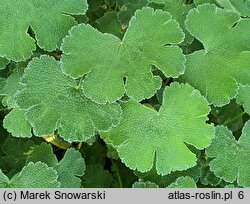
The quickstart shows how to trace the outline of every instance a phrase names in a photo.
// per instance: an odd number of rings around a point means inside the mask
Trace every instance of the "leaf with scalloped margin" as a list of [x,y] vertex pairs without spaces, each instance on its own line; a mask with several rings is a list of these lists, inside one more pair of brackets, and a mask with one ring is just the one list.
[[116,147],[121,160],[131,169],[143,172],[149,171],[153,167],[154,159],[156,159],[156,165],[157,173],[161,175],[166,175],[173,171],[184,170],[196,165],[197,156],[189,150],[185,143],[190,144],[199,149],[203,149],[209,145],[214,134],[214,130],[213,126],[205,123],[210,109],[206,100],[199,92],[187,84],[179,84],[175,82],[165,89],[163,99],[163,104],[158,112],[150,108],[140,104],[132,100],[122,104],[123,113],[121,121],[118,126],[106,133],[101,133],[102,138],[107,139]]
[[169,185],[168,188],[195,188],[197,187],[195,182],[191,177],[185,176],[187,177],[180,177],[176,179],[176,181]]
[[240,85],[240,86],[237,97],[236,98],[238,103],[243,105],[245,111],[250,115],[250,86],[244,86]]
[[186,68],[183,78],[184,81],[201,91],[201,93],[207,97],[208,101],[216,106],[222,106],[226,104],[237,95],[238,83],[246,84],[250,84],[250,74],[249,70],[250,64],[250,44],[246,42],[250,42],[250,19],[246,19],[240,18],[239,14],[229,10],[222,9],[210,4],[203,4],[194,9],[190,10],[186,20],[186,27],[189,32],[200,41],[204,44],[204,49],[196,51],[186,56],[187,57]]
[[[161,79],[157,76],[153,76],[151,70],[151,65],[156,65],[166,76],[177,77],[184,72],[184,64],[185,58],[177,44],[182,42],[184,35],[177,22],[171,19],[171,15],[169,13],[159,10],[154,11],[152,8],[144,8],[141,10],[137,10],[136,14],[131,20],[128,28],[122,40],[110,34],[104,34],[99,32],[89,25],[80,25],[75,27],[70,30],[70,35],[64,38],[62,48],[64,53],[62,57],[62,63],[64,71],[72,76],[77,78],[86,74],[85,78],[82,85],[85,95],[89,98],[99,103],[113,102],[121,98],[126,93],[130,97],[138,101],[153,96],[161,85]],[[126,78],[126,82],[124,86],[124,78]]]
[[2,150],[4,155],[0,158],[4,164],[5,168],[8,173],[8,176],[12,176],[21,170],[25,164],[30,151],[34,148],[35,144],[34,140],[28,139],[18,138],[8,137],[4,142],[1,147]]
[[[0,15],[0,56],[15,61],[24,61],[31,56],[36,47],[35,42],[42,48],[49,51],[55,50],[60,47],[62,38],[66,35],[69,29],[77,23],[71,15],[85,14],[87,7],[87,0],[70,0],[72,1],[64,0],[59,1],[57,0],[45,0],[41,1],[33,0],[1,0]],[[34,39],[27,34],[29,27],[34,31],[36,40]]]
[[250,0],[216,0],[219,5],[224,8],[231,9],[231,10],[239,12],[242,16],[248,16],[249,18],[250,14]]
[[15,99],[14,100],[15,95],[20,88],[20,86],[19,81],[23,74],[23,70],[22,68],[18,68],[14,70],[14,72],[4,81],[3,86],[0,91],[0,95],[4,96],[3,97],[2,100],[2,104],[8,108],[8,109],[12,109],[5,117],[3,123],[4,128],[9,132],[15,137],[29,138],[32,137],[31,129],[31,125],[29,123],[25,118],[25,114],[24,116],[25,111],[20,109],[21,108],[17,107]]
[[210,169],[214,172],[216,176],[222,178],[227,182],[232,183],[236,180],[240,187],[241,186],[246,187],[250,187],[250,176],[249,178],[250,170],[250,121],[248,121],[243,128],[241,136],[237,142],[229,129],[223,126],[216,126],[216,133],[211,145],[206,149],[206,153],[210,158],[214,158],[210,163]]
[[118,123],[120,119],[121,109],[119,104],[110,104],[102,105],[92,102],[84,96],[81,81],[78,83],[73,79],[63,74],[60,68],[60,63],[51,57],[45,55],[38,58],[33,58],[26,69],[21,81],[23,88],[21,92],[16,97],[17,103],[19,107],[26,110],[25,116],[33,128],[35,135],[40,136],[52,135],[56,129],[61,137],[67,141],[85,141],[93,137],[96,131],[106,131],[110,128]]
[[193,36],[191,36],[189,32],[186,31],[185,26],[186,15],[188,14],[189,10],[193,8],[194,6],[194,4],[186,4],[185,5],[184,0],[164,0],[164,7],[163,9],[171,14],[173,17],[180,25],[185,34],[185,39],[184,44],[187,44],[192,42],[193,40]]
[[199,161],[198,159],[197,165],[193,167],[183,171],[175,171],[170,174],[164,176],[158,175],[156,169],[154,168],[147,172],[142,173],[137,171],[137,172],[134,173],[138,176],[139,179],[150,181],[156,183],[160,188],[164,188],[171,184],[172,182],[173,181],[180,177],[185,177],[187,176],[192,178],[196,181],[198,181],[200,176],[201,168],[201,166]]
[[40,145],[35,146],[29,157],[27,159],[26,163],[32,162],[36,162],[40,161],[47,164],[49,167],[53,167],[57,172],[58,176],[57,180],[61,183],[60,187],[63,188],[79,188],[81,185],[81,179],[77,177],[79,177],[83,175],[85,171],[85,162],[80,153],[80,152],[72,148],[68,149],[67,150],[64,155],[63,159],[58,162],[56,156],[53,152],[51,145],[45,143],[41,143]]
[[23,73],[23,69],[15,69],[12,74],[9,76],[8,77],[3,84],[1,89],[0,90],[0,95],[4,96],[3,97],[2,102],[2,104],[10,109],[14,108],[16,105],[16,101],[15,103],[14,97],[16,93],[20,88],[20,86],[19,82],[21,77],[22,77]]
[[25,110],[19,109],[21,108],[15,107],[17,108],[12,109],[5,117],[3,121],[3,126],[7,131],[11,133],[13,137],[27,138],[31,138],[32,136],[31,128],[32,128],[29,122],[26,120],[25,115]]
[[0,171],[0,187],[3,188],[9,187],[12,188],[57,188],[61,185],[60,184],[57,180],[58,176],[56,171],[52,168],[41,162],[36,163],[31,162],[25,166],[21,171],[21,172],[16,175],[10,180],[7,176],[3,174],[1,170]]

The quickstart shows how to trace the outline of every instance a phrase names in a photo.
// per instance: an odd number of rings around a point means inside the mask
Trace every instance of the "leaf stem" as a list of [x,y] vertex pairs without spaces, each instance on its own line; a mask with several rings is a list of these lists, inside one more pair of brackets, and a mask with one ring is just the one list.
[[114,162],[113,162],[112,158],[111,160],[114,170],[117,174],[119,186],[119,188],[123,188],[123,186],[119,171],[119,170],[116,163]]

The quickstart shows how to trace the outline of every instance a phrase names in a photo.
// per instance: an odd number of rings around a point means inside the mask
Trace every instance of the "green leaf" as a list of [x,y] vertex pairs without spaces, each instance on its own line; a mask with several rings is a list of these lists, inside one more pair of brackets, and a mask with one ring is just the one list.
[[61,160],[55,168],[57,170],[58,174],[58,181],[60,181],[61,185],[60,187],[65,188],[65,187],[70,188],[74,188],[72,187],[79,188],[81,185],[81,179],[77,177],[79,177],[83,175],[86,169],[84,160],[81,155],[79,151],[72,149],[74,148],[71,148],[66,151],[66,152],[63,159]]
[[61,183],[60,187],[63,188],[79,188],[81,185],[81,179],[77,177],[79,177],[83,175],[85,171],[85,164],[84,160],[81,155],[80,152],[72,148],[68,149],[67,150],[62,160],[58,162],[56,155],[54,155],[51,145],[45,144],[47,143],[43,143],[40,145],[36,146],[30,155],[27,160],[27,163],[32,162],[36,162],[40,161],[47,164],[48,166],[52,167],[56,170],[58,175],[58,179],[57,180]]
[[199,179],[201,184],[206,185],[215,186],[215,187],[222,183],[223,180],[220,178],[216,177],[216,176],[210,169],[209,162],[212,160],[207,158],[204,160],[200,159],[198,162],[200,163],[201,169],[200,173],[200,177]]
[[96,20],[96,26],[99,31],[105,33],[109,33],[114,35],[120,38],[122,37],[122,34],[121,25],[118,21],[117,13],[115,12],[108,12],[104,14],[104,16]]
[[148,0],[148,2],[153,3],[161,4],[165,4],[165,0]]
[[100,139],[98,137],[94,144],[89,145],[85,143],[81,148],[80,151],[85,159],[86,163],[90,164],[97,163],[104,165],[105,163],[106,156],[107,152],[107,149],[105,143]]
[[132,188],[159,188],[159,186],[158,185],[154,183],[149,181],[144,181],[146,182],[142,181],[138,181],[140,182],[135,182],[132,186]]
[[26,161],[27,164],[31,162],[35,163],[39,161],[46,164],[50,167],[53,167],[57,165],[58,163],[58,161],[56,157],[53,153],[53,149],[52,149],[51,145],[48,144],[43,142],[39,145],[36,145],[29,154]]
[[204,44],[204,49],[196,51],[188,55],[186,64],[187,68],[183,78],[185,82],[189,83],[196,88],[201,91],[201,93],[207,97],[208,101],[216,106],[223,106],[236,96],[238,88],[238,83],[246,84],[250,84],[250,74],[249,70],[250,64],[249,57],[250,59],[250,47],[248,43],[250,40],[250,19],[243,19],[235,12],[219,8],[214,5],[207,4],[203,4],[194,9],[190,10],[186,22],[186,27],[189,32],[200,41]]
[[20,86],[19,82],[21,77],[22,77],[23,73],[23,69],[19,69],[21,68],[14,70],[14,72],[9,76],[8,77],[3,85],[3,86],[0,91],[0,95],[4,96],[2,100],[3,105],[8,107],[10,109],[15,107],[16,105],[16,101],[15,103],[14,97],[16,93],[20,88]]
[[103,2],[103,0],[88,0],[88,4],[89,6],[88,10],[93,11],[97,10],[98,8],[102,6]]
[[2,157],[3,162],[5,167],[8,172],[8,176],[12,176],[18,172],[22,169],[26,162],[26,160],[29,155],[30,151],[34,148],[35,144],[35,142],[33,140],[29,139],[23,139],[8,137],[10,138],[6,139],[2,145],[2,150],[5,155],[3,156]]
[[4,58],[0,57],[0,70],[5,68],[6,66],[9,62],[10,61]]
[[118,18],[121,23],[125,26],[127,26],[128,25],[131,18],[135,13],[137,9],[140,9],[147,5],[147,0],[136,0],[138,1],[130,0],[124,0],[122,5],[118,14]]
[[237,97],[237,102],[240,104],[242,104],[246,112],[250,115],[250,86],[240,86]]
[[230,130],[223,126],[216,126],[216,136],[213,140],[211,145],[207,148],[206,152],[209,157],[214,158],[210,163],[210,169],[214,172],[216,176],[221,178],[228,182],[232,183],[236,180],[240,187],[241,186],[246,187],[250,187],[250,176],[249,178],[250,170],[250,165],[249,167],[250,159],[250,150],[249,146],[250,142],[250,120],[245,125],[242,131],[242,134],[238,141],[236,141]]
[[193,152],[196,154],[199,159],[197,162],[197,165],[193,167],[183,171],[175,171],[165,176],[158,175],[155,166],[148,172],[141,173],[141,172],[136,171],[135,173],[139,178],[140,179],[146,181],[150,181],[155,183],[161,188],[165,188],[167,187],[174,181],[178,178],[181,177],[185,177],[187,176],[193,178],[196,182],[199,180],[201,172],[201,164],[199,156],[200,151],[195,150],[197,151]]
[[[0,31],[1,29],[0,38],[0,56],[15,61],[24,61],[30,57],[35,49],[35,41],[37,42],[38,46],[46,50],[51,51],[59,48],[62,38],[66,35],[68,31],[76,22],[71,15],[76,14],[85,14],[87,8],[87,4],[86,0],[70,0],[72,1],[64,0],[59,1],[57,0],[42,0],[44,1],[28,0],[24,1],[20,0],[11,1],[7,0],[2,0],[0,10]],[[33,29],[36,39],[34,39],[27,34],[29,28]]]
[[9,184],[9,178],[3,173],[1,169],[0,170],[0,188],[4,188],[8,186]]
[[194,180],[190,177],[186,176],[187,177],[180,177],[173,183],[168,186],[170,188],[196,188],[196,184]]
[[195,5],[196,6],[206,3],[214,4],[217,5],[217,0],[193,0],[193,1]]
[[[161,86],[161,79],[157,76],[153,76],[151,70],[151,65],[155,65],[167,76],[177,77],[184,72],[184,56],[177,44],[183,41],[183,34],[176,21],[171,19],[171,15],[160,10],[155,11],[150,8],[143,8],[142,10],[138,10],[135,15],[131,20],[128,28],[123,39],[121,40],[114,36],[109,34],[102,34],[89,25],[79,25],[70,30],[70,35],[65,38],[62,47],[64,53],[62,57],[63,67],[66,73],[74,77],[79,77],[87,74],[82,85],[85,95],[89,98],[99,103],[113,102],[121,98],[125,93],[130,97],[138,101],[146,98],[150,98]],[[124,86],[124,78],[127,79]],[[151,29],[153,25],[154,29]]]
[[9,184],[5,186],[7,187],[16,188],[57,188],[61,185],[60,184],[57,180],[58,176],[56,171],[52,168],[41,162],[37,162],[37,163],[30,162],[30,163],[26,165],[18,175],[13,177],[8,183]]
[[129,168],[143,172],[149,171],[153,167],[154,159],[156,159],[156,165],[157,173],[161,175],[169,174],[171,171],[182,170],[195,166],[196,162],[196,155],[189,150],[186,144],[192,145],[198,149],[202,149],[208,146],[211,142],[214,132],[213,126],[206,124],[207,116],[210,110],[208,103],[205,98],[201,96],[200,92],[196,90],[187,84],[172,83],[171,86],[165,89],[163,99],[163,104],[158,112],[152,109],[138,103],[132,100],[126,103],[122,104],[123,112],[121,121],[119,125],[111,130],[107,133],[101,133],[103,139],[108,138],[116,148],[121,159]]
[[138,180],[138,178],[134,173],[134,172],[127,167],[118,159],[117,160],[111,159],[111,164],[112,162],[111,169],[111,170],[113,178],[112,186],[110,187],[121,188],[130,188],[134,182]]
[[231,10],[239,12],[242,16],[248,16],[249,18],[250,14],[250,0],[216,0],[219,5],[224,8],[231,9]]
[[186,4],[182,1],[184,0],[164,0],[165,2],[164,10],[170,13],[173,17],[173,19],[174,19],[179,23],[181,28],[182,28],[185,33],[185,44],[192,42],[193,38],[190,34],[190,33],[186,31],[185,26],[186,15],[188,14],[189,10],[193,8],[195,6],[192,4]]
[[241,129],[243,126],[244,125],[243,116],[245,113],[240,105],[239,105],[233,100],[228,104],[222,107],[212,107],[210,118],[211,122],[215,123],[216,124],[227,126],[230,130],[234,132]]
[[17,96],[17,103],[22,109],[26,109],[26,119],[29,121],[33,128],[35,135],[40,136],[52,135],[56,129],[61,137],[67,141],[85,141],[92,137],[96,131],[106,131],[112,126],[118,124],[121,110],[119,104],[112,104],[100,105],[92,102],[84,96],[81,81],[78,83],[71,78],[63,74],[60,68],[60,62],[59,62],[48,56],[42,56],[39,58],[34,58],[29,64],[22,78],[23,89]]
[[15,107],[17,108],[12,109],[12,111],[7,114],[4,119],[3,124],[4,128],[9,132],[15,137],[26,138],[31,138],[32,136],[31,127],[30,123],[26,120],[25,115],[25,110],[19,109],[21,108]]
[[112,177],[110,173],[106,170],[103,170],[103,169],[102,165],[98,164],[90,164],[92,165],[87,165],[86,171],[83,177],[82,178],[82,186],[85,188],[105,188],[110,187],[111,181],[112,181]]

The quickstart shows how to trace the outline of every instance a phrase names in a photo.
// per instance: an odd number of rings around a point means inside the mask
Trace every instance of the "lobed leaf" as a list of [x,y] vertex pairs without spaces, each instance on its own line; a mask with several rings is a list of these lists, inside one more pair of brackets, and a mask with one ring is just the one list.
[[207,97],[208,101],[216,106],[222,106],[226,104],[237,95],[238,87],[238,83],[246,84],[250,84],[250,74],[249,70],[250,64],[250,47],[248,43],[250,39],[250,19],[240,18],[239,14],[230,10],[222,9],[210,4],[203,4],[194,9],[190,10],[186,22],[186,28],[193,36],[203,43],[204,49],[196,51],[188,55],[187,54],[186,72],[184,73],[183,80],[189,83],[196,88],[201,91],[201,93]]
[[[60,46],[62,38],[66,35],[68,31],[76,22],[71,15],[76,14],[85,14],[87,7],[87,0],[70,0],[72,1],[63,0],[59,1],[55,0],[45,0],[41,1],[33,0],[1,0],[0,15],[0,56],[15,61],[24,61],[31,56],[36,47],[35,42],[42,48],[49,51],[56,50]],[[29,28],[33,29],[35,36],[35,40],[27,33]]]
[[190,177],[186,176],[187,177],[180,177],[174,182],[167,187],[171,188],[196,188],[196,184],[194,180]]
[[216,176],[221,178],[230,183],[237,181],[238,185],[245,187],[250,187],[250,176],[249,178],[250,170],[250,165],[249,167],[250,159],[250,150],[249,146],[250,142],[250,120],[245,125],[242,131],[242,134],[238,141],[236,141],[230,130],[223,126],[216,126],[216,135],[211,144],[206,150],[207,155],[212,158],[214,158],[210,163],[210,169],[214,172]]
[[205,98],[201,96],[199,92],[187,84],[172,83],[170,87],[166,88],[163,95],[164,101],[158,113],[152,109],[138,103],[132,100],[123,104],[122,105],[123,112],[121,121],[119,125],[111,130],[107,133],[101,133],[102,137],[110,142],[116,147],[121,160],[130,168],[143,172],[149,171],[153,167],[154,159],[156,159],[156,169],[158,174],[165,175],[177,170],[184,170],[196,165],[196,155],[189,150],[186,144],[190,144],[198,149],[202,149],[208,146],[211,142],[214,132],[213,126],[205,123],[210,109]]
[[246,86],[240,86],[238,94],[236,98],[237,98],[237,102],[243,105],[244,108],[246,112],[250,115],[250,85]]
[[118,124],[121,110],[119,104],[112,104],[100,105],[93,102],[86,98],[83,92],[81,81],[78,83],[71,78],[63,74],[60,68],[60,63],[48,56],[42,56],[39,58],[34,58],[29,64],[22,79],[23,88],[16,98],[19,107],[26,110],[25,116],[33,128],[35,135],[40,136],[52,135],[57,130],[60,135],[67,141],[85,141],[93,137],[96,131],[106,131],[111,127]]
[[[150,98],[161,86],[161,81],[159,77],[152,74],[151,67],[153,65],[157,66],[166,76],[177,77],[184,72],[184,66],[185,58],[177,44],[183,41],[183,34],[177,22],[171,18],[169,13],[159,10],[154,11],[152,8],[144,8],[141,10],[137,10],[136,14],[131,20],[128,28],[122,40],[110,34],[102,34],[89,25],[82,24],[78,26],[74,27],[70,30],[70,35],[65,38],[61,49],[63,50],[62,62],[63,68],[66,73],[76,78],[86,75],[82,85],[84,93],[90,99],[98,103],[102,103],[113,102],[121,98],[125,93],[130,97],[138,101],[146,98]],[[127,79],[124,85],[124,78]],[[150,29],[153,25],[154,29]]]
[[10,181],[8,177],[3,174],[1,170],[0,171],[0,187],[4,188],[8,187],[13,188],[58,188],[60,184],[57,180],[57,172],[52,168],[47,166],[46,164],[39,162],[35,163],[31,162],[26,166],[24,167],[20,173],[15,176],[14,176]]

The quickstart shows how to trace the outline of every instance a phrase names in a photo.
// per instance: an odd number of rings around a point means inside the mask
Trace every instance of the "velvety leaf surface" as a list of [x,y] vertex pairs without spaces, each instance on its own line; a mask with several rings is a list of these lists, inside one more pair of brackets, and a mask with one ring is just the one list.
[[245,111],[250,115],[250,86],[240,86],[239,91],[237,97],[237,102],[243,105]]
[[153,168],[154,159],[156,159],[156,167],[158,174],[165,175],[170,173],[171,171],[182,170],[195,166],[196,162],[196,155],[189,150],[185,143],[190,144],[198,149],[202,149],[208,146],[211,142],[214,132],[213,126],[205,123],[210,109],[205,98],[201,96],[199,92],[187,84],[182,84],[174,83],[165,89],[163,99],[163,104],[158,112],[152,109],[138,103],[132,100],[122,104],[123,112],[120,124],[107,133],[101,133],[102,137],[111,141],[113,145],[117,147],[118,153],[121,159],[129,168],[144,172],[148,171]]
[[181,28],[182,28],[185,33],[185,42],[186,44],[191,42],[193,39],[193,38],[190,34],[190,33],[186,31],[184,21],[185,23],[186,15],[188,14],[189,10],[193,8],[195,6],[192,4],[186,4],[185,5],[184,0],[164,0],[164,10],[170,13],[173,17],[173,19],[174,19],[179,23]]
[[240,17],[238,13],[228,10],[219,8],[214,5],[207,4],[203,4],[194,9],[190,10],[186,22],[186,27],[189,32],[200,41],[203,43],[204,49],[196,51],[188,55],[186,64],[187,68],[184,75],[184,80],[199,90],[207,97],[208,101],[216,106],[222,106],[226,104],[237,95],[238,83],[246,84],[250,84],[250,74],[249,70],[250,64],[250,46],[248,42],[250,41],[250,19]]
[[224,8],[230,9],[238,12],[243,16],[248,16],[249,18],[250,14],[250,0],[216,0],[218,4]]
[[49,167],[45,164],[40,162],[35,163],[35,164],[31,162],[28,165],[24,167],[20,173],[15,176],[10,180],[3,174],[1,170],[0,171],[0,187],[7,188],[5,187],[18,188],[58,188],[60,184],[57,180],[57,173],[53,168]]
[[[36,47],[35,42],[42,48],[49,51],[59,48],[62,38],[66,35],[68,31],[76,22],[70,14],[85,14],[87,8],[87,4],[86,0],[63,0],[59,1],[55,0],[45,0],[41,1],[33,0],[1,0],[0,15],[0,56],[15,61],[24,61],[31,56]],[[34,39],[27,33],[29,28],[30,28],[34,31],[36,40]]]
[[217,176],[221,178],[230,183],[232,183],[236,180],[240,187],[241,186],[246,187],[250,187],[250,176],[249,178],[250,170],[250,165],[249,167],[250,159],[250,120],[245,125],[242,131],[242,134],[238,141],[236,141],[230,130],[223,126],[216,126],[216,135],[211,145],[207,148],[206,152],[209,157],[214,158],[210,163],[210,168],[215,174]]
[[190,177],[186,177],[188,176],[184,177],[180,177],[174,182],[167,187],[171,188],[196,188],[196,184],[194,180]]
[[79,188],[81,185],[81,180],[79,177],[83,175],[85,171],[85,164],[84,160],[81,155],[80,152],[72,148],[68,149],[65,154],[62,160],[58,161],[55,154],[53,153],[51,145],[45,144],[47,143],[42,143],[42,144],[34,147],[34,149],[30,155],[27,160],[27,163],[32,162],[36,162],[40,161],[55,169],[56,170],[58,175],[58,179],[57,179],[60,183],[60,187],[63,188]]
[[[113,102],[122,97],[125,93],[130,97],[139,101],[143,99],[151,97],[161,87],[161,79],[157,76],[153,76],[151,70],[151,65],[155,65],[167,76],[177,77],[184,72],[184,57],[181,50],[177,44],[183,41],[183,34],[177,22],[171,19],[171,14],[158,10],[155,11],[151,8],[143,8],[142,10],[138,10],[135,15],[131,20],[128,28],[122,40],[110,34],[102,34],[89,25],[82,24],[70,30],[70,35],[65,38],[62,46],[63,54],[62,59],[64,71],[74,77],[80,77],[86,74],[82,84],[83,90],[87,97],[99,103]],[[124,86],[124,78],[127,79]],[[150,29],[153,25],[154,29]]]
[[23,90],[17,95],[17,100],[18,104],[22,109],[26,109],[26,119],[29,121],[33,128],[35,135],[41,136],[52,135],[56,129],[59,133],[66,141],[85,141],[93,136],[96,131],[103,131],[108,130],[111,126],[115,125],[119,122],[120,112],[120,106],[117,104],[112,104],[100,105],[92,102],[84,96],[81,81],[78,83],[71,78],[63,74],[61,71],[59,62],[48,56],[42,56],[39,58],[34,58],[29,64],[22,79]]
[[16,107],[5,116],[3,123],[3,127],[15,137],[25,138],[29,138],[32,137],[31,126],[30,124],[25,117],[25,110],[19,109],[21,108]]

